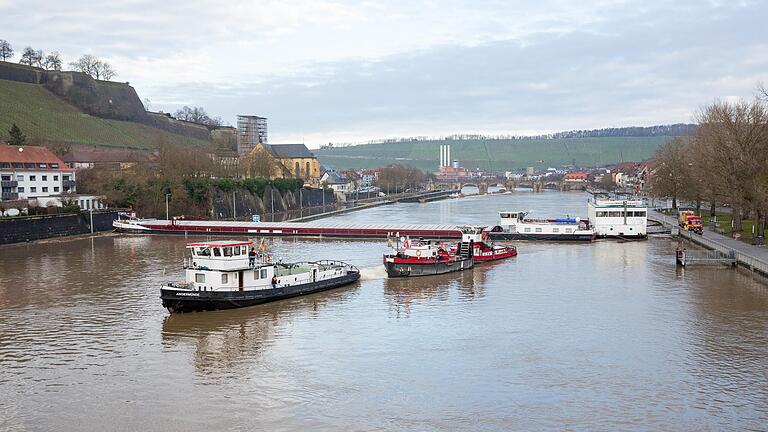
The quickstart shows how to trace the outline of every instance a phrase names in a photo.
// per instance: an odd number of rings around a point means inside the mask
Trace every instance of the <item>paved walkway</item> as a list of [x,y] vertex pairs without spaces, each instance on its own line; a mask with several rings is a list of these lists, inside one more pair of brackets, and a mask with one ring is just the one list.
[[[734,239],[730,237],[713,231],[712,227],[706,226],[702,238],[719,245],[724,248],[730,249],[768,264],[768,246],[756,246]],[[670,216],[665,215],[654,210],[649,210],[649,216],[653,219],[661,221],[666,225],[677,226],[677,220]]]

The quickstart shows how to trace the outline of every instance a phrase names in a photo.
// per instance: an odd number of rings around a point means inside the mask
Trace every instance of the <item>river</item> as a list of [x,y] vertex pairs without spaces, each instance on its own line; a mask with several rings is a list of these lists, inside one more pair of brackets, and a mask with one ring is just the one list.
[[[0,430],[757,430],[768,426],[768,285],[748,273],[723,267],[674,267],[675,241],[661,236],[638,242],[599,241],[591,244],[518,243],[520,256],[462,273],[425,278],[387,280],[380,264],[384,242],[274,239],[270,250],[285,259],[345,259],[363,269],[360,283],[324,293],[239,310],[171,315],[160,306],[158,287],[164,281],[182,278],[181,262],[185,241],[200,237],[113,235],[0,247]],[[344,214],[333,221],[495,224],[498,210],[535,210],[534,216],[586,215],[586,194],[517,192],[509,195],[473,197],[422,204],[397,204]]]

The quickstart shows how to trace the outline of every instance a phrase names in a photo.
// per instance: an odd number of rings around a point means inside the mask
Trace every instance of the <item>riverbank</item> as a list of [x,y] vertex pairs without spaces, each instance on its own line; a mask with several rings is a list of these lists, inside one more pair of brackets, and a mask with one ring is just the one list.
[[107,210],[109,211],[87,212],[39,216],[6,218],[0,219],[0,245],[29,242],[53,238],[65,237],[96,233],[96,232],[113,231],[112,222],[118,218],[118,210]]
[[390,195],[385,197],[364,200],[364,202],[357,202],[350,207],[314,214],[304,217],[296,218],[285,220],[289,222],[306,222],[328,217],[349,213],[355,211],[373,208],[380,206],[401,202],[408,202],[412,203],[419,202],[425,203],[445,199],[447,199],[454,191],[435,191],[411,194],[402,194],[395,196]]
[[[678,230],[679,236],[708,249],[727,253],[734,252],[736,259],[738,265],[760,274],[768,278],[768,247],[762,247],[751,245],[724,235],[714,231],[711,226],[705,226],[704,233],[700,235],[686,231]],[[677,220],[673,217],[665,215],[655,210],[649,210],[648,214],[648,218],[661,223],[673,229],[677,227]]]

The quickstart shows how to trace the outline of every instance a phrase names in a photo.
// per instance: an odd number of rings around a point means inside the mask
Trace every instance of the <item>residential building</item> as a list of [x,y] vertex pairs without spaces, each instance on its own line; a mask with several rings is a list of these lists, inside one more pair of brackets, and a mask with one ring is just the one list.
[[360,175],[361,187],[369,187],[373,186],[378,178],[379,171],[374,170],[366,169],[359,172]]
[[568,183],[584,183],[588,181],[590,175],[585,172],[576,171],[578,172],[571,172],[564,175],[563,180]]
[[96,167],[104,167],[114,169],[128,169],[134,167],[137,163],[144,162],[149,162],[156,160],[156,156],[145,150],[117,149],[107,149],[81,148],[77,147],[69,150],[60,157],[65,162],[68,167],[76,169],[84,169]]
[[20,146],[0,145],[0,176],[2,188],[2,200],[32,199],[43,197],[57,196],[65,192],[75,192],[75,170],[69,167],[48,148],[35,146]]
[[354,187],[352,182],[348,178],[342,174],[334,170],[329,170],[324,173],[320,180],[321,183],[331,188],[336,192],[346,193],[352,191]]

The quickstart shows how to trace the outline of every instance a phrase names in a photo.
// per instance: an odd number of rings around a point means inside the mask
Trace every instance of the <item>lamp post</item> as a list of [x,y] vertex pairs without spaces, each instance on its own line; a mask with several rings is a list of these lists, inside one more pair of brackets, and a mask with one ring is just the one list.
[[169,215],[169,196],[171,195],[170,193],[166,193],[165,195],[166,213],[166,220],[170,220]]
[[233,189],[233,220],[236,220],[236,203],[235,196],[235,192]]

